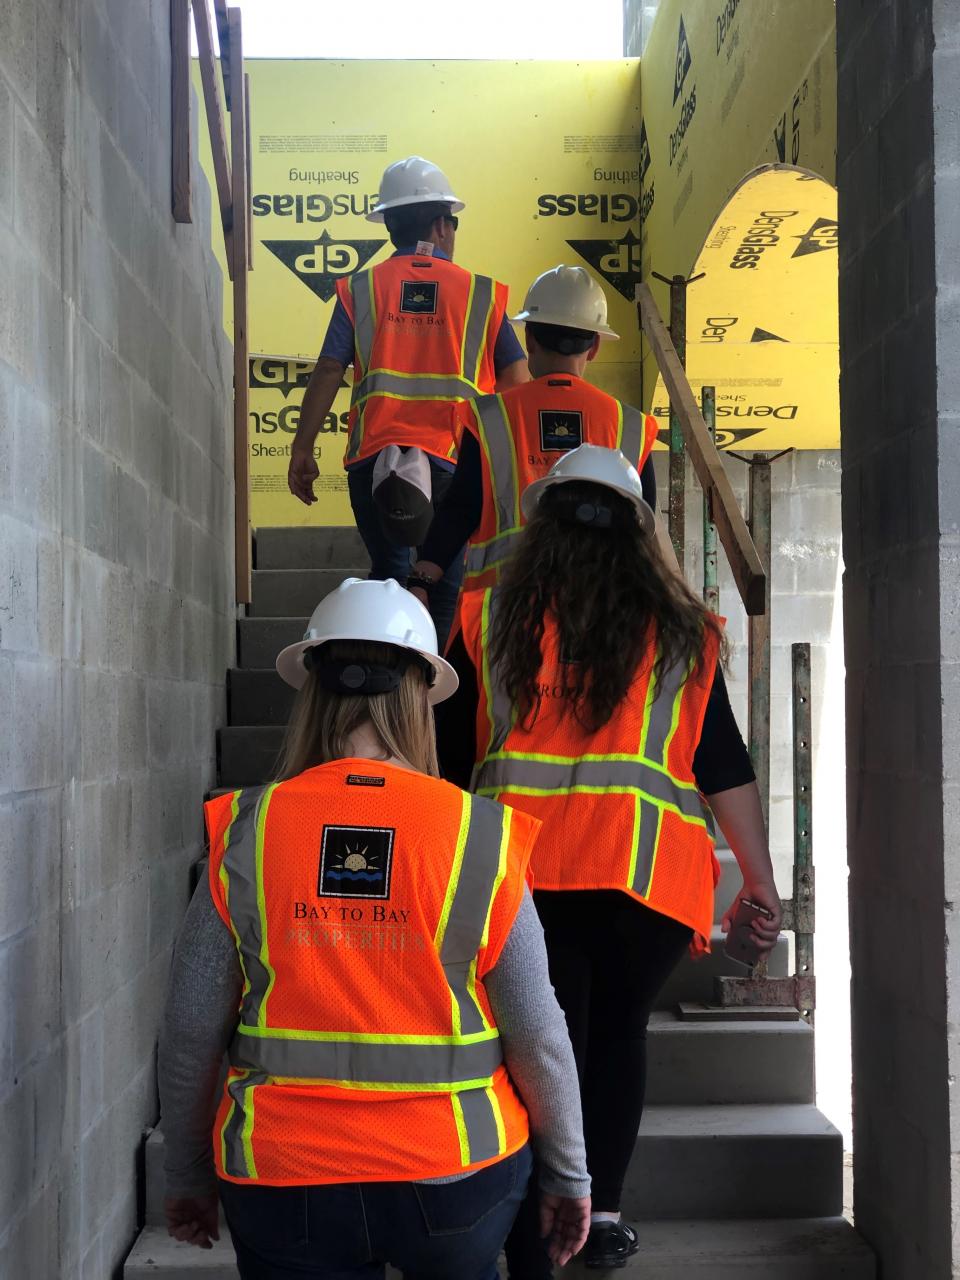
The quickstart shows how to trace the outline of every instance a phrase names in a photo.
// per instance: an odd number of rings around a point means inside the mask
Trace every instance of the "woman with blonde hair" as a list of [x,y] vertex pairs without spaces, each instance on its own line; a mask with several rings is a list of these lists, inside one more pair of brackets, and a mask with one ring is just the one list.
[[[572,1050],[547,978],[543,938],[524,879],[539,822],[438,779],[432,707],[455,691],[457,677],[437,652],[435,631],[425,608],[395,582],[347,580],[317,607],[304,640],[279,654],[277,669],[299,692],[289,726],[279,782],[218,797],[205,806],[210,847],[209,878],[198,888],[180,935],[161,1041],[159,1065],[169,1230],[179,1240],[208,1248],[217,1236],[218,1198],[224,1207],[242,1279],[378,1277],[392,1263],[410,1280],[494,1280],[498,1254],[526,1190],[531,1164],[528,1135],[539,1152],[541,1225],[553,1259],[565,1264],[587,1237],[589,1200]],[[218,1077],[224,1053],[230,1064],[217,1106]]]

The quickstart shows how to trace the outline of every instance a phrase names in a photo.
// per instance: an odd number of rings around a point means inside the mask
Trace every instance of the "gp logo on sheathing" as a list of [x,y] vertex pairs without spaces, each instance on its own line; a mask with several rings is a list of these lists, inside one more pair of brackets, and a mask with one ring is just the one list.
[[361,240],[334,240],[326,230],[317,239],[308,241],[296,240],[264,240],[262,244],[323,301],[330,301],[334,296],[337,280],[361,269],[387,241],[383,239]]
[[631,227],[621,239],[567,240],[567,244],[572,248],[629,302],[634,302],[635,286],[642,280],[641,263],[641,241]]
[[390,895],[391,871],[395,829],[355,826],[325,825],[323,829],[317,893],[321,897],[388,899]]
[[640,145],[640,181],[643,182],[651,164],[651,154],[646,127],[645,120],[641,120]]
[[818,252],[838,249],[839,242],[837,221],[822,217],[817,219],[808,231],[802,236],[796,237],[800,242],[792,257],[796,258]]
[[400,312],[410,314],[436,314],[438,299],[438,281],[403,281],[401,287],[401,293]]
[[542,451],[565,452],[577,447],[583,443],[582,426],[582,414],[578,411],[539,410],[540,439]]
[[676,104],[681,94],[686,77],[692,65],[692,58],[683,20],[682,13],[680,19],[676,61],[673,100],[673,104]]

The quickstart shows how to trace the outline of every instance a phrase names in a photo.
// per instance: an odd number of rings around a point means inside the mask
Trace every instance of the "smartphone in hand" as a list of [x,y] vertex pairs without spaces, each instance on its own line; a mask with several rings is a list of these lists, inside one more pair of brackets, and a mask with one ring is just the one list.
[[758,915],[770,920],[773,913],[763,906],[745,898],[740,898],[731,927],[727,936],[724,949],[727,956],[750,967],[756,964],[760,954],[755,933],[751,927],[752,922]]

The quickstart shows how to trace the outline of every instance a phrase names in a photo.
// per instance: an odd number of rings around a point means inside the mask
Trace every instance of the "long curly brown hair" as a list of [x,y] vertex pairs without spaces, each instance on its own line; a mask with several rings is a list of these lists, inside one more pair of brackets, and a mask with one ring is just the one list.
[[[563,703],[591,733],[605,725],[623,700],[640,666],[649,659],[649,634],[654,624],[659,644],[658,666],[666,670],[679,662],[697,672],[702,661],[705,627],[719,634],[722,660],[726,660],[726,642],[719,624],[681,579],[666,565],[654,538],[641,530],[631,503],[611,489],[578,480],[547,489],[504,575],[499,591],[490,653],[503,687],[527,728],[535,718],[539,707],[538,683],[546,618],[549,613],[559,629],[559,652],[579,664],[575,686]],[[574,513],[584,504],[601,504],[611,511],[610,527],[581,524]]]

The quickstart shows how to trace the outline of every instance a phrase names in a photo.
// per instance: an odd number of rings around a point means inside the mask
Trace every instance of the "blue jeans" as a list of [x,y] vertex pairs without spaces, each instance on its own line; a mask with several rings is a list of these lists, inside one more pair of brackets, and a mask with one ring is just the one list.
[[532,1161],[528,1145],[515,1154],[458,1181],[441,1185],[409,1182],[356,1183],[305,1187],[276,1187],[220,1182],[220,1194],[235,1248],[241,1280],[383,1280],[387,1262],[402,1271],[405,1280],[496,1280],[498,1256],[526,1191]]
[[[411,548],[392,543],[383,532],[372,493],[372,482],[376,455],[347,469],[349,495],[358,530],[371,559],[370,578],[382,580],[393,577],[404,586],[412,565]],[[437,632],[439,651],[443,653],[452,625],[464,570],[464,554],[462,548],[440,581],[430,592],[430,610]],[[453,477],[453,472],[443,469],[431,456],[430,461],[434,506],[436,510]]]

